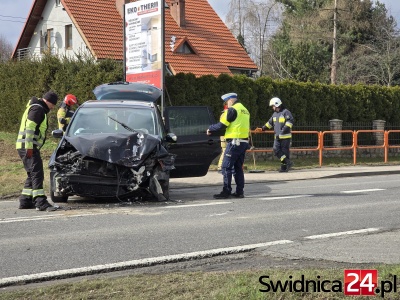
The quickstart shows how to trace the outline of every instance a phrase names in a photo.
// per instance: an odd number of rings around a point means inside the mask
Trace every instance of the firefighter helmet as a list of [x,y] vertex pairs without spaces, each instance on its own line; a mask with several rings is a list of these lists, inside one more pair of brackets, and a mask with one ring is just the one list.
[[278,107],[282,105],[282,101],[277,97],[275,97],[271,99],[269,103],[269,106],[273,106]]
[[64,99],[64,103],[68,106],[72,106],[78,103],[77,97],[72,94],[67,94]]

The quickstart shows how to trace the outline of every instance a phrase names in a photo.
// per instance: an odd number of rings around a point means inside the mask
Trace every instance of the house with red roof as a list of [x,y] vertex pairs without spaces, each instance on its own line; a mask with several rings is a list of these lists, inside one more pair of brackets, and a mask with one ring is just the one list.
[[[13,59],[39,58],[46,53],[73,58],[80,57],[91,57],[97,60],[109,58],[123,61],[124,56],[123,49],[123,4],[133,1],[123,0],[34,0],[29,14],[13,53]],[[250,75],[258,70],[256,65],[206,0],[165,0],[165,62],[167,70],[172,74],[182,73],[192,73],[196,76],[228,74],[243,74]]]

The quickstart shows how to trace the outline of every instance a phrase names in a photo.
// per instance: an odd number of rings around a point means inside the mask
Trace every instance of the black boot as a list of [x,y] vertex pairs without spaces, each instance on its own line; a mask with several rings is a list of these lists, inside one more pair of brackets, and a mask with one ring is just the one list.
[[293,162],[289,159],[286,157],[283,161],[282,163],[286,166],[285,167],[286,171],[283,172],[288,172],[293,166]]
[[288,172],[288,170],[287,165],[282,163],[280,168],[279,172]]
[[33,204],[32,198],[26,197],[22,197],[22,195],[19,199],[20,205],[19,204],[19,209],[34,209],[35,207],[34,202]]
[[225,190],[224,189],[221,193],[213,195],[214,198],[217,199],[225,199],[230,198],[231,194],[231,193]]

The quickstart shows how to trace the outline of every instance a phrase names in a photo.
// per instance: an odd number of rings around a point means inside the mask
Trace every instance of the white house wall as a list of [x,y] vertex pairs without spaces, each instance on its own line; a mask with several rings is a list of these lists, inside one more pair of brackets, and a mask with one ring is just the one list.
[[[53,29],[54,38],[54,42],[52,46],[52,53],[60,56],[61,57],[65,56],[69,58],[75,58],[77,54],[92,56],[80,34],[65,10],[63,8],[62,4],[56,6],[55,0],[48,0],[42,14],[42,20],[38,24],[35,30],[35,34],[33,35],[29,44],[29,48],[31,49],[31,54],[36,57],[41,57],[40,45],[41,32],[43,28],[43,33],[44,35],[48,29]],[[72,24],[72,49],[65,49],[65,26]]]

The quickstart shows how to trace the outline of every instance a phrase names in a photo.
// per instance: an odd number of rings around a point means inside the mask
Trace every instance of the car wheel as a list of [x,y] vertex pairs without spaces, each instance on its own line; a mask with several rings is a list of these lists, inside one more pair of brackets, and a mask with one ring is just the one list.
[[169,177],[165,180],[160,180],[159,182],[163,191],[163,195],[165,199],[166,200],[162,200],[162,201],[169,200]]
[[53,191],[50,192],[50,197],[52,201],[52,202],[57,203],[66,203],[68,200],[68,196],[55,196]]
[[55,196],[54,190],[55,190],[54,184],[54,180],[53,179],[55,174],[54,172],[50,172],[50,197],[52,201],[52,202],[57,203],[66,203],[68,200],[68,196],[63,195],[61,196]]
[[[166,172],[162,171],[160,166],[158,166],[155,171],[154,177],[150,179],[149,189],[152,195],[154,196],[157,201],[165,201],[169,200],[169,172]],[[162,193],[159,193],[160,189],[161,187]]]

